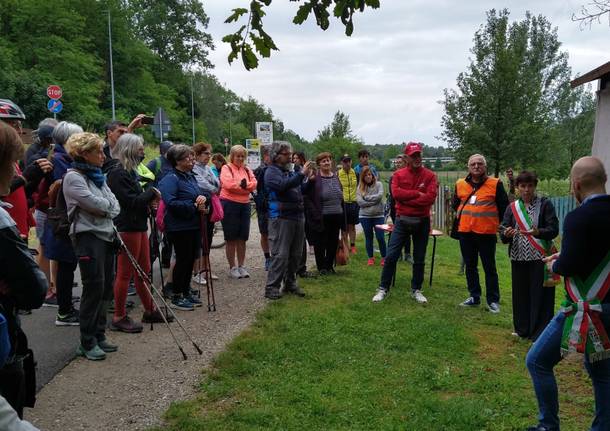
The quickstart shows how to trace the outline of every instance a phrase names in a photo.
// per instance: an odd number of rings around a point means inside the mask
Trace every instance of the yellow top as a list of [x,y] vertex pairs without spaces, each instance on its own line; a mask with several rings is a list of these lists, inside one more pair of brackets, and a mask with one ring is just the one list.
[[347,173],[342,167],[338,173],[338,177],[343,189],[343,198],[346,203],[351,203],[356,202],[357,179],[355,172],[351,167]]

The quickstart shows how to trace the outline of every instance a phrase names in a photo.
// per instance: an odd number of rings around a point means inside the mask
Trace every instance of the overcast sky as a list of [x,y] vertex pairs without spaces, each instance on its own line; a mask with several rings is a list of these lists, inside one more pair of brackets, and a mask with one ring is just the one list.
[[508,0],[503,2],[492,0],[453,1],[449,0],[382,0],[380,9],[354,15],[355,31],[351,38],[344,36],[341,22],[333,20],[328,31],[320,30],[311,18],[301,27],[291,23],[299,4],[285,0],[274,0],[264,20],[265,28],[281,51],[272,53],[272,58],[260,60],[258,69],[246,72],[240,59],[229,66],[226,59],[230,49],[220,38],[238,28],[233,24],[223,24],[233,7],[248,7],[248,0],[210,0],[203,3],[210,20],[209,31],[214,38],[216,49],[210,56],[215,66],[213,72],[221,82],[242,97],[252,96],[265,105],[290,129],[312,141],[317,131],[332,120],[334,112],[341,110],[349,115],[354,132],[368,144],[398,143],[410,140],[421,141],[429,145],[445,145],[435,137],[441,134],[442,107],[439,103],[444,88],[454,88],[456,76],[467,68],[474,33],[485,21],[485,12],[492,8],[509,8],[512,20],[522,19],[526,11],[546,16],[558,30],[559,38],[568,54],[573,74],[582,74],[610,60],[610,27],[607,21],[582,30],[570,18],[586,0]]

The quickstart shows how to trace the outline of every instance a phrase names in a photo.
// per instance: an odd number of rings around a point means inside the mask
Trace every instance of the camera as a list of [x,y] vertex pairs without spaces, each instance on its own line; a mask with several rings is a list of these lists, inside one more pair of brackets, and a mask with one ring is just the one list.
[[142,116],[141,124],[145,124],[150,125],[154,124],[154,117],[150,116],[144,116],[143,118]]

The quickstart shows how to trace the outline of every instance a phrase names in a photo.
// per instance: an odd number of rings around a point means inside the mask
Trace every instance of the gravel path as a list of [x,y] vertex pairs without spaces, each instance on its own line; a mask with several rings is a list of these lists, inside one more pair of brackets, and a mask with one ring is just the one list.
[[[220,279],[214,283],[218,311],[209,313],[205,304],[193,312],[175,312],[203,352],[202,356],[198,354],[175,322],[172,326],[188,356],[188,360],[184,362],[165,325],[157,324],[151,332],[149,324],[140,335],[108,332],[108,340],[119,345],[119,351],[108,355],[106,361],[94,362],[79,358],[73,361],[60,372],[39,392],[36,408],[26,411],[26,418],[44,431],[99,430],[140,430],[161,422],[161,416],[173,401],[187,399],[194,395],[203,369],[209,366],[214,356],[225,348],[230,341],[253,322],[256,314],[267,302],[263,297],[266,274],[263,268],[263,256],[260,248],[257,222],[253,219],[247,253],[246,264],[250,271],[251,279],[228,280],[224,248],[213,250],[211,256],[212,265]],[[142,315],[139,307],[131,313],[137,320]],[[202,289],[202,301],[206,294]]]

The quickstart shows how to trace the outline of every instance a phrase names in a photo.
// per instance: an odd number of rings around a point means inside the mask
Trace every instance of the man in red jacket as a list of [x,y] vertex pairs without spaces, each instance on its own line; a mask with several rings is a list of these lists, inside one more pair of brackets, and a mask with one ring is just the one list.
[[428,301],[421,292],[424,276],[424,270],[426,251],[430,228],[430,209],[434,202],[437,194],[437,180],[435,174],[422,166],[422,145],[415,142],[409,142],[404,151],[408,161],[408,166],[395,172],[393,177],[391,189],[396,209],[396,218],[393,232],[391,236],[378,290],[372,302],[382,301],[388,293],[399,257],[409,235],[412,235],[413,247],[413,273],[411,282],[412,296],[417,303],[424,304]]

